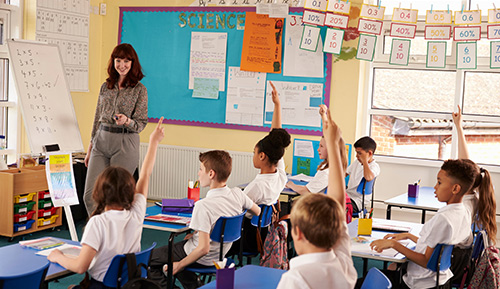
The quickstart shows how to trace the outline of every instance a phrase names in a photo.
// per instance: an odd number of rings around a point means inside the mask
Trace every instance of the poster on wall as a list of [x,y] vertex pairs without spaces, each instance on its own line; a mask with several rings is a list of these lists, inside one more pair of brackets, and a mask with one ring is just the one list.
[[72,160],[71,154],[64,154],[58,153],[56,154],[49,154],[46,166],[46,176],[50,194],[54,207],[60,207],[66,205],[79,204],[73,171]]

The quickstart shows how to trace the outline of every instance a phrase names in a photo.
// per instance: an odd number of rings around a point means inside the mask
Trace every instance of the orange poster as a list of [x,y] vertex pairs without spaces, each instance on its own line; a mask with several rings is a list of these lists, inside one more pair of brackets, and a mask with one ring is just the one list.
[[281,73],[282,65],[282,34],[284,21],[283,18],[269,18],[268,15],[257,14],[254,12],[246,12],[245,25],[240,70],[271,73]]

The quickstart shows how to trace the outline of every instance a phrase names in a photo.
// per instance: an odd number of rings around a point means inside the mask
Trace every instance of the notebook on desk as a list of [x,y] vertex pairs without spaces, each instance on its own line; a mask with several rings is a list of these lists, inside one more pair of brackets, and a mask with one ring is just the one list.
[[411,231],[411,228],[409,227],[393,225],[380,223],[373,223],[372,228],[374,230],[391,232],[400,233],[406,233]]
[[191,217],[178,216],[165,214],[158,214],[156,215],[146,216],[144,220],[165,223],[188,226],[191,220]]

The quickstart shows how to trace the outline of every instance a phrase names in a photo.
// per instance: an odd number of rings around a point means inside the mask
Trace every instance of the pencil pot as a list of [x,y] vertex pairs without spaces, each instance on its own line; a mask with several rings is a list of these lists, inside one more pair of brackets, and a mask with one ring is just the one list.
[[200,189],[199,187],[195,188],[189,188],[188,186],[188,199],[191,199],[195,201],[195,202],[199,200],[200,193]]
[[218,269],[216,272],[216,289],[233,289],[234,287],[234,280],[235,268],[233,267],[234,268],[230,268]]
[[358,235],[371,235],[372,231],[372,219],[370,219],[362,218],[358,220]]
[[419,191],[419,185],[413,184],[408,184],[408,197],[410,197],[414,198],[418,197]]

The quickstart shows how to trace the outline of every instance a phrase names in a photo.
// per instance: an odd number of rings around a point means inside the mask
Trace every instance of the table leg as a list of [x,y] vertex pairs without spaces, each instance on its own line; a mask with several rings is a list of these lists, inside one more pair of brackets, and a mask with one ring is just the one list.
[[288,214],[292,213],[291,212],[292,200],[293,202],[292,197],[291,195],[290,195],[288,195]]
[[422,209],[422,215],[421,224],[424,224],[425,222],[425,218],[426,210],[424,209]]
[[386,218],[388,220],[392,219],[391,218],[391,213],[392,205],[387,205]]
[[167,287],[168,289],[172,289],[174,288],[173,271],[173,243],[176,233],[172,232],[171,233],[168,242],[168,260],[167,279]]
[[368,260],[367,258],[363,258],[363,276],[364,278],[367,274]]

